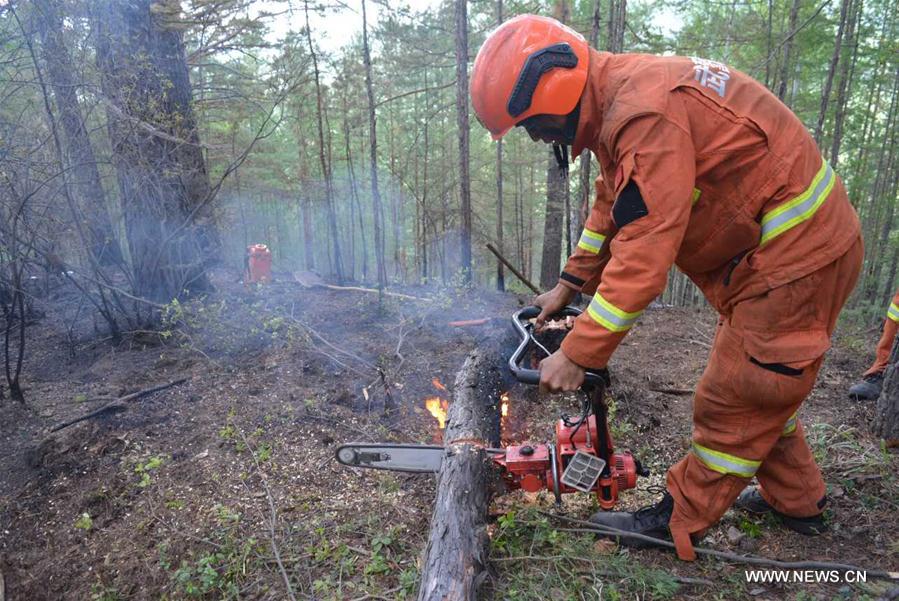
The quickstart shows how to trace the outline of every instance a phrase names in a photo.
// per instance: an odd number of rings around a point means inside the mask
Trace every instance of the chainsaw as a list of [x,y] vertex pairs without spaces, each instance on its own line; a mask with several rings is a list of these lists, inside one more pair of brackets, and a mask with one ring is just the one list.
[[[561,503],[562,495],[576,492],[595,493],[600,507],[607,510],[615,507],[620,492],[636,486],[638,476],[646,477],[650,473],[628,452],[615,452],[608,424],[608,412],[604,397],[608,379],[607,372],[588,371],[579,392],[582,396],[580,415],[574,417],[563,414],[555,426],[555,443],[527,443],[485,450],[493,463],[500,468],[507,490],[521,489],[528,492],[551,491],[557,503]],[[338,462],[347,466],[416,473],[439,472],[445,452],[444,446],[377,443],[350,443],[339,447],[336,452]],[[538,307],[526,307],[513,314],[512,323],[522,340],[509,359],[509,368],[516,379],[524,384],[539,385],[539,371],[527,364],[540,354],[544,357],[552,353],[534,337],[534,320],[542,310]],[[571,327],[580,310],[570,306],[548,320],[548,328],[565,331]]]

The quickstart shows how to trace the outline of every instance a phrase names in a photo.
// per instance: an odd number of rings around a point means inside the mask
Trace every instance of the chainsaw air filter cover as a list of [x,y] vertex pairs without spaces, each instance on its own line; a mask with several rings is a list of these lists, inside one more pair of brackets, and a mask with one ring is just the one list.
[[571,458],[562,475],[561,481],[565,485],[583,492],[591,492],[601,473],[606,464],[604,460],[594,455],[578,450]]

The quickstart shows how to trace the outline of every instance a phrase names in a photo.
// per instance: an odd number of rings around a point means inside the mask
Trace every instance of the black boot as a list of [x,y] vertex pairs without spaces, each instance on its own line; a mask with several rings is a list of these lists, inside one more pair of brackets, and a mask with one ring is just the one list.
[[[820,535],[828,530],[822,513],[808,517],[792,517],[777,511],[763,498],[757,487],[749,487],[742,492],[734,503],[735,507],[754,514],[763,514],[770,513],[774,515],[787,527],[796,532],[810,536]],[[826,504],[826,495],[818,504],[819,509],[823,509]]]
[[[591,522],[631,533],[635,533],[666,540],[671,540],[668,524],[674,508],[673,497],[667,491],[661,501],[654,505],[645,507],[633,512],[623,512],[601,511],[596,513],[590,518]],[[622,536],[620,540],[622,544],[636,548],[655,546],[653,542]],[[603,535],[613,537],[615,535]]]
[[882,389],[883,377],[883,373],[865,376],[858,382],[851,386],[848,392],[849,396],[852,400],[874,400],[878,398]]

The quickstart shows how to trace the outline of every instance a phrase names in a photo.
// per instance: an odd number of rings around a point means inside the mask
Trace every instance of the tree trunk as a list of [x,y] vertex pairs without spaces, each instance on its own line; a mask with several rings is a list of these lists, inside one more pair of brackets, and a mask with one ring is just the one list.
[[356,261],[356,246],[355,225],[357,212],[359,221],[359,231],[361,235],[362,263],[362,277],[363,283],[367,278],[368,270],[367,266],[368,260],[366,244],[365,229],[363,224],[361,206],[351,153],[351,133],[349,123],[349,112],[347,102],[347,92],[345,88],[343,96],[343,112],[344,148],[347,167],[348,182],[350,189],[350,248],[350,278],[354,280]]
[[324,133],[324,108],[317,55],[313,45],[309,20],[309,13],[308,0],[304,0],[304,6],[307,43],[312,60],[316,97],[318,138],[319,142],[319,154],[322,176],[324,180],[325,192],[325,202],[330,236],[332,240],[333,264],[334,271],[338,284],[343,284],[344,278],[336,213],[333,198],[333,185],[331,173],[330,162],[326,156],[327,148]]
[[834,49],[831,60],[821,98],[820,108],[814,135],[815,140],[819,147],[821,147],[821,138],[833,82],[836,70],[840,59],[843,36],[845,27],[851,7],[851,0],[842,0],[837,34],[834,44]]
[[894,341],[889,363],[886,369],[884,382],[882,391],[876,403],[876,412],[874,426],[874,432],[887,442],[887,446],[899,446],[899,370],[897,366],[899,362],[899,345]]
[[[573,236],[579,236],[582,231],[591,207],[593,195],[592,160],[592,152],[585,148],[580,155],[580,175],[579,200],[575,209],[575,218],[573,222]],[[589,42],[592,47],[598,48],[601,13],[601,0],[595,0],[592,20],[592,27]]]
[[608,27],[608,32],[607,47],[608,51],[615,53],[622,53],[624,46],[624,32],[626,23],[627,5],[626,0],[610,0],[610,4],[609,8],[610,16]]
[[[428,219],[427,203],[429,182],[428,175],[429,153],[429,136],[430,106],[429,93],[425,90],[424,97],[425,117],[423,127],[424,145],[423,152],[421,198],[420,202],[421,210],[421,240],[420,244],[421,254],[421,268],[420,283],[426,284],[429,277],[428,250],[428,237],[427,233]],[[428,87],[428,73],[425,67],[424,74],[425,89]]]
[[468,33],[467,0],[455,0],[455,39],[457,84],[456,89],[456,101],[459,151],[459,182],[461,213],[460,244],[462,274],[464,283],[469,286],[472,281],[472,249],[471,245],[472,231],[471,196],[469,167],[470,163],[469,150],[468,67]]
[[109,213],[92,145],[85,125],[78,95],[79,84],[74,80],[76,71],[65,43],[58,0],[34,0],[36,20],[41,40],[41,54],[47,70],[65,139],[65,154],[66,164],[62,167],[72,169],[65,182],[70,187],[88,230],[90,251],[100,264],[116,263],[122,260],[121,250]]
[[550,150],[547,171],[547,191],[540,278],[539,285],[543,290],[553,288],[558,281],[562,252],[562,238],[564,222],[565,177],[561,175],[552,150]]
[[873,249],[869,249],[869,263],[872,267],[872,276],[867,283],[864,297],[873,300],[876,295],[882,268],[882,262],[881,257],[885,250],[892,229],[895,205],[895,201],[889,198],[889,192],[893,185],[891,174],[897,161],[894,152],[896,141],[897,109],[899,109],[899,66],[896,67],[892,97],[884,131],[889,137],[889,143],[885,140],[881,147],[877,171],[871,191],[871,202],[872,206],[880,205],[880,198],[886,198],[885,206],[886,214],[882,223],[880,235]]
[[[829,159],[832,168],[836,170],[839,162],[839,155],[842,142],[842,135],[847,103],[847,92],[850,88],[850,66],[854,62],[858,45],[857,25],[862,13],[852,10],[850,14],[846,36],[853,46],[853,57],[852,61],[844,59],[842,63],[834,119],[832,144]],[[856,0],[860,10],[862,4],[862,0]],[[856,2],[852,2],[854,7]]]
[[112,0],[96,11],[97,48],[96,53],[103,93],[108,100],[108,125],[130,251],[135,292],[139,296],[162,302],[178,297],[184,290],[201,291],[210,288],[205,273],[207,263],[220,255],[220,243],[209,205],[213,196],[191,104],[192,93],[182,36],[182,25],[176,12],[163,10],[152,0]]
[[793,0],[790,13],[788,29],[786,35],[789,36],[784,45],[783,54],[783,61],[778,90],[778,97],[781,101],[785,102],[791,62],[791,55],[794,37],[793,34],[796,28],[798,19],[798,13],[800,6],[800,0]]
[[[502,169],[503,155],[503,141],[498,140],[496,150],[496,180],[497,194],[496,217],[496,242],[498,250],[502,255],[504,252],[503,203],[503,173]],[[505,291],[504,268],[502,262],[497,261],[496,284],[497,290],[501,292]],[[503,0],[497,0],[497,25],[501,24],[503,20]]]
[[383,291],[386,286],[386,275],[384,237],[382,217],[383,216],[380,192],[378,181],[377,156],[377,136],[375,106],[372,78],[372,68],[367,26],[366,0],[362,0],[363,32],[363,40],[364,60],[370,131],[369,137],[370,143],[370,175],[372,191],[374,238],[375,251],[378,277],[379,306],[383,306]]
[[488,345],[471,353],[456,376],[453,402],[449,407],[444,441],[447,449],[437,481],[437,495],[431,520],[429,539],[422,567],[418,601],[475,601],[478,597],[478,588],[485,577],[489,540],[486,529],[486,517],[491,494],[499,483],[494,481],[498,475],[482,447],[497,447],[500,442],[500,395],[503,389],[503,377],[500,367],[504,362],[496,347]]

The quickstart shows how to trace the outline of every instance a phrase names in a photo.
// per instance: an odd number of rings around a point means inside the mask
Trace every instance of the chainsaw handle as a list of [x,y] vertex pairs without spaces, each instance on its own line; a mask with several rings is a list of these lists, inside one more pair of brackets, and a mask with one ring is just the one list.
[[[540,373],[538,369],[523,368],[521,364],[532,344],[531,332],[534,326],[528,321],[537,317],[543,309],[537,306],[527,306],[514,313],[512,319],[513,326],[519,334],[521,340],[518,346],[509,359],[509,368],[515,378],[522,383],[534,385],[539,385],[540,379]],[[585,377],[582,388],[591,388],[605,385],[605,379],[602,375],[588,370],[585,373]],[[576,317],[581,314],[581,310],[569,305],[550,317],[564,317],[571,316]]]

